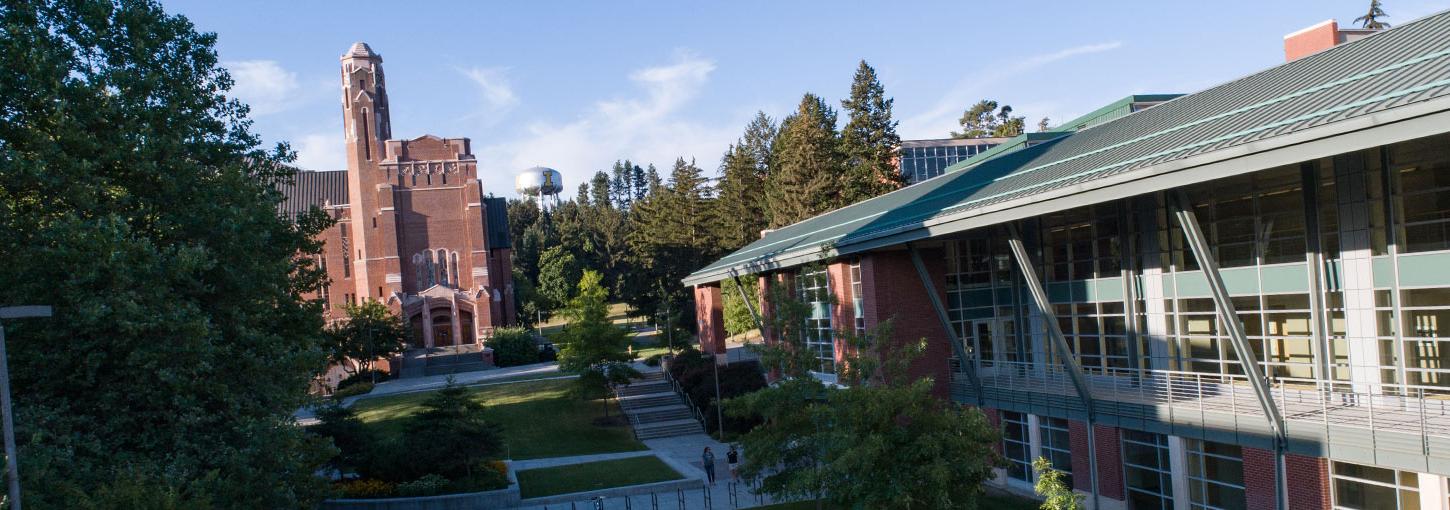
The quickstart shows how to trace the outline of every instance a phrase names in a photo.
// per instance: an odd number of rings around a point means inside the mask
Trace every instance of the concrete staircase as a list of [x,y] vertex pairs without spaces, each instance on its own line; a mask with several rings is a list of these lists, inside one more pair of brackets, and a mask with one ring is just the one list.
[[643,377],[628,386],[616,389],[616,397],[622,410],[629,419],[637,439],[649,439],[703,433],[703,428],[700,422],[694,418],[690,408],[681,396],[675,393],[671,384],[665,379],[662,371],[657,369],[643,373]]
[[462,345],[415,349],[410,349],[403,354],[403,369],[401,377],[405,378],[412,377],[441,375],[484,370],[495,368],[482,360],[481,347],[473,344]]

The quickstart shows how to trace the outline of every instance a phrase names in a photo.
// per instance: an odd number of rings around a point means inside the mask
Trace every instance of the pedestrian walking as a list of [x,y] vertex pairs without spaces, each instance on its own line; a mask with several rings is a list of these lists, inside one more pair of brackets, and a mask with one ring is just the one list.
[[705,447],[702,456],[702,461],[704,469],[706,473],[709,484],[713,486],[715,479],[715,456],[711,451],[710,447]]
[[727,454],[727,462],[730,475],[732,478],[732,482],[738,482],[739,480],[738,472],[739,454],[734,444],[732,444]]

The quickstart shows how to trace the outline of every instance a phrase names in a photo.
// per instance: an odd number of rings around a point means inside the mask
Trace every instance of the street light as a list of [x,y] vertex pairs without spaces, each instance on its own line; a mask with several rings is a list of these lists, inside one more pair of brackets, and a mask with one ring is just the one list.
[[[16,457],[9,376],[3,322],[0,322],[0,418],[3,422],[4,450],[6,458],[6,473],[8,481],[8,494],[11,504],[11,510],[21,510],[20,489]],[[53,312],[50,306],[16,306],[14,307],[0,307],[0,320],[9,319],[51,317]]]

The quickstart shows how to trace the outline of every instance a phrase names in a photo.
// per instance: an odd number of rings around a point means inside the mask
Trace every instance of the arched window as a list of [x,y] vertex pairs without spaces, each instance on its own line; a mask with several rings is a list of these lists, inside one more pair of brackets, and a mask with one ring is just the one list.
[[447,264],[445,252],[440,249],[435,252],[434,267],[435,270],[434,279],[435,283],[447,285]]
[[425,267],[424,258],[422,253],[415,253],[411,259],[415,269],[415,285],[420,289],[425,288]]
[[458,289],[461,285],[461,281],[458,269],[458,252],[453,252],[450,257],[450,268],[452,276],[452,286]]

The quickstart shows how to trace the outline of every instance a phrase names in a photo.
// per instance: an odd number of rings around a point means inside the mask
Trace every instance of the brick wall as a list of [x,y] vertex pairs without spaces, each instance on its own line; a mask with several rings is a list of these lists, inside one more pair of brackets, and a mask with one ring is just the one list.
[[1335,46],[1338,39],[1338,27],[1336,21],[1330,20],[1285,36],[1283,43],[1286,62],[1295,60]]
[[1094,425],[1096,452],[1096,459],[1098,466],[1098,486],[1100,496],[1122,501],[1125,494],[1120,442],[1120,432],[1118,428],[1100,425]]
[[1324,458],[1289,454],[1285,454],[1285,467],[1287,483],[1288,510],[1317,510],[1330,508],[1330,482],[1328,468],[1328,460]]
[[[892,320],[893,328],[892,341],[898,343],[915,342],[924,338],[927,342],[926,353],[912,363],[907,376],[914,378],[930,377],[934,379],[933,394],[941,398],[949,398],[949,359],[952,353],[948,332],[942,327],[907,251],[875,253],[862,257],[861,264],[865,327],[869,330],[887,320]],[[945,257],[941,250],[923,250],[922,256],[933,283],[933,290],[944,301]]]
[[[840,332],[854,333],[854,308],[852,302],[853,297],[851,286],[849,262],[837,262],[827,265],[829,285],[834,301],[832,316],[833,329]],[[844,361],[850,347],[848,338],[837,338],[834,347],[834,359],[839,364]]]
[[724,328],[723,307],[720,284],[698,285],[694,288],[697,324],[698,328],[697,333],[700,344],[700,348],[703,352],[720,354],[725,352],[725,343],[726,333]]
[[1276,504],[1275,487],[1277,483],[1275,466],[1276,462],[1274,453],[1268,450],[1246,447],[1242,447],[1241,452],[1243,463],[1243,482],[1245,486],[1245,500],[1248,508],[1275,508]]
[[1084,421],[1069,420],[1069,435],[1071,456],[1071,467],[1073,474],[1073,481],[1074,489],[1091,492],[1091,470],[1087,425]]

